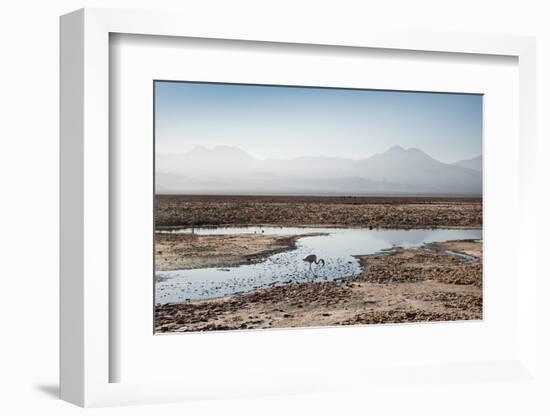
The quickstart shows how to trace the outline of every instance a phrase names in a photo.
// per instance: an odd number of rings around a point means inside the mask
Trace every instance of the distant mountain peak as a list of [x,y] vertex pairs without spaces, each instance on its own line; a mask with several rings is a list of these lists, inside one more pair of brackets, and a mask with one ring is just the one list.
[[431,161],[440,163],[434,159],[430,156],[421,150],[417,148],[410,148],[406,149],[401,146],[397,145],[391,147],[384,152],[371,156],[370,160],[387,161],[415,161],[418,163],[425,161]]
[[482,155],[480,155],[469,159],[461,160],[454,163],[452,165],[468,169],[471,169],[482,172],[483,159]]
[[399,145],[396,145],[391,147],[385,152],[381,153],[383,156],[384,154],[391,155],[420,155],[430,157],[425,152],[418,148],[409,148],[405,149],[405,148]]
[[384,153],[400,153],[405,151],[405,150],[402,146],[398,145],[395,145],[391,147]]

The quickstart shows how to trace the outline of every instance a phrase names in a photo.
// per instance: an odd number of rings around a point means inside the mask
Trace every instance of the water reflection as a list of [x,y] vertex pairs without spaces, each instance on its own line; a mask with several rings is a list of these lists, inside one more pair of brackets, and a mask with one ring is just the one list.
[[[216,234],[243,234],[286,235],[324,232],[329,235],[302,237],[297,242],[297,249],[273,255],[260,263],[224,268],[207,268],[188,270],[160,271],[156,273],[156,302],[164,304],[195,299],[206,299],[244,292],[259,288],[287,284],[291,282],[320,281],[331,281],[352,277],[360,273],[360,265],[354,255],[372,254],[396,246],[405,248],[418,247],[426,243],[468,239],[482,239],[482,231],[450,229],[380,230],[332,228],[282,227],[233,227],[225,228],[196,229],[192,231],[199,235]],[[315,275],[309,271],[309,264],[301,260],[309,254],[314,254],[325,260],[325,267],[317,268]],[[190,228],[164,232],[191,233]]]

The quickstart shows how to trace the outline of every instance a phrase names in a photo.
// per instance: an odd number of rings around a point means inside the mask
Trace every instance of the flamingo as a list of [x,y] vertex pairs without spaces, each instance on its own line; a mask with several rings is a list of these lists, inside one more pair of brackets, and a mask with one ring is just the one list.
[[315,275],[315,273],[312,268],[312,264],[314,263],[317,265],[321,264],[321,267],[324,267],[325,263],[324,259],[320,258],[321,259],[317,259],[317,256],[314,254],[312,254],[307,256],[302,260],[309,263],[309,267],[313,274]]

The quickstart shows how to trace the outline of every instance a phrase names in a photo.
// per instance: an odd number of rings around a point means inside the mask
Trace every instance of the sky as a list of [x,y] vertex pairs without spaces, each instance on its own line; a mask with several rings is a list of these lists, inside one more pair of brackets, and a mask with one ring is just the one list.
[[317,88],[198,83],[155,81],[155,142],[157,154],[175,154],[187,152],[199,146],[212,147],[218,145],[237,146],[257,158],[285,159],[306,156],[326,156],[359,159],[364,159],[396,145],[406,148],[418,148],[442,162],[449,163],[482,155],[482,95]]

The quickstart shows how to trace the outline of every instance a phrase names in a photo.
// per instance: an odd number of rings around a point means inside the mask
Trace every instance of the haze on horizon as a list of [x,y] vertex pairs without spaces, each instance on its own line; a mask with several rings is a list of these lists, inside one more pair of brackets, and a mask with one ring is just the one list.
[[481,95],[265,86],[156,81],[155,86],[155,123],[156,191],[162,193],[328,194],[415,194],[482,195],[482,99]]
[[406,148],[418,148],[441,162],[450,163],[482,155],[482,95],[342,89],[267,86],[155,81],[155,142],[157,155],[170,155],[188,152],[199,146],[212,147],[219,145],[239,147],[258,159],[288,159],[311,156],[325,156],[358,159],[364,159],[396,145]]

